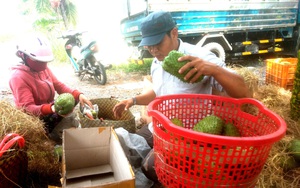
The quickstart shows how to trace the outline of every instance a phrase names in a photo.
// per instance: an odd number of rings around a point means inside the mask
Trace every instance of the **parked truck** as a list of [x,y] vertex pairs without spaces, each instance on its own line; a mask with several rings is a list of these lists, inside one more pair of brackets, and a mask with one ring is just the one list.
[[177,24],[179,36],[183,41],[207,48],[224,60],[229,57],[247,56],[255,54],[259,54],[276,53],[282,56],[296,56],[300,43],[299,31],[300,27],[300,13],[299,0],[123,0],[124,6],[123,17],[121,21],[121,32],[128,46],[132,47],[138,54],[138,58],[152,57],[147,50],[142,47],[138,48],[141,39],[140,24],[143,18],[152,12],[158,10],[162,10],[169,11]]

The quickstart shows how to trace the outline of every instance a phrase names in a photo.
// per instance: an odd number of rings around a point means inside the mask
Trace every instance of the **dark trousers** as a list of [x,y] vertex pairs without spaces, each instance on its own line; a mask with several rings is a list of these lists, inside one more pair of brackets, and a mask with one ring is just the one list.
[[46,130],[48,137],[52,140],[57,144],[61,145],[62,143],[63,130],[65,129],[74,128],[78,128],[80,124],[78,119],[77,118],[75,113],[73,112],[66,117],[62,117],[56,114],[54,114],[50,116],[46,116],[44,119]]
[[153,141],[153,136],[152,132],[148,129],[148,125],[144,125],[137,133],[139,135],[145,138],[148,144],[152,149],[143,160],[142,162],[142,166],[141,168],[146,177],[151,180],[155,182],[158,182],[158,179],[155,171],[154,162],[154,158]]

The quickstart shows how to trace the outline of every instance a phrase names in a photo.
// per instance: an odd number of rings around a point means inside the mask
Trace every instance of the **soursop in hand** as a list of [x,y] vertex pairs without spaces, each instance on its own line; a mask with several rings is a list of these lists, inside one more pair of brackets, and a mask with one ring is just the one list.
[[[179,58],[186,55],[182,53],[175,50],[173,50],[169,52],[168,56],[165,57],[162,64],[162,68],[167,72],[181,80],[181,81],[185,82],[189,82],[189,80],[186,80],[184,79],[185,75],[193,68],[191,68],[187,70],[183,73],[182,74],[178,73],[179,69],[187,63],[189,61],[178,61],[178,57]],[[196,82],[200,82],[203,78],[203,76],[200,76]]]
[[75,107],[75,100],[72,94],[68,93],[63,93],[58,96],[54,103],[54,108],[56,113],[60,115],[66,115],[72,112],[74,107]]

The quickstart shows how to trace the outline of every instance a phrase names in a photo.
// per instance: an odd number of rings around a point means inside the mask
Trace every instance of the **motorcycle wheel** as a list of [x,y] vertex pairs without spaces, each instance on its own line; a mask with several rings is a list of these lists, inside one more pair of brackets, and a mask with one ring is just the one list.
[[98,61],[97,60],[96,65],[98,68],[95,72],[94,78],[97,83],[103,85],[105,85],[107,81],[107,76],[105,67],[101,64],[102,63]]

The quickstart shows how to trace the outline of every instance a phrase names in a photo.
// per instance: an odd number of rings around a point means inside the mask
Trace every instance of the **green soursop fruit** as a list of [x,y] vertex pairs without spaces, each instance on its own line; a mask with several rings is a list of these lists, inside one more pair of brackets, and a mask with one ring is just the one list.
[[[184,61],[180,62],[178,60],[179,57],[185,56],[186,55],[182,53],[175,50],[173,50],[169,52],[168,56],[165,57],[162,64],[162,68],[167,72],[176,77],[182,81],[185,82],[189,82],[189,81],[184,79],[185,76],[192,68],[189,69],[184,72],[185,73],[179,74],[178,72],[181,67],[185,65],[188,61]],[[203,78],[205,76],[200,76],[196,82],[200,82]]]
[[239,137],[241,136],[239,132],[239,131],[236,126],[234,126],[230,121],[228,124],[227,122],[224,126],[224,130],[223,135],[226,136],[232,136]]
[[214,115],[209,115],[198,122],[193,128],[194,132],[195,131],[212,134],[217,135],[221,135],[223,130],[224,122],[222,119]]
[[172,123],[178,126],[183,127],[184,127],[184,125],[182,121],[180,119],[176,118],[171,118],[173,119],[170,119]]
[[293,139],[290,143],[289,148],[288,146],[288,150],[295,159],[300,162],[300,139]]
[[280,156],[279,161],[279,165],[284,171],[288,171],[299,167],[299,163],[297,162],[293,156],[286,155],[284,156]]
[[54,103],[55,111],[57,114],[62,115],[66,115],[73,111],[73,109],[75,105],[75,100],[72,94],[68,93],[63,93],[58,96]]

